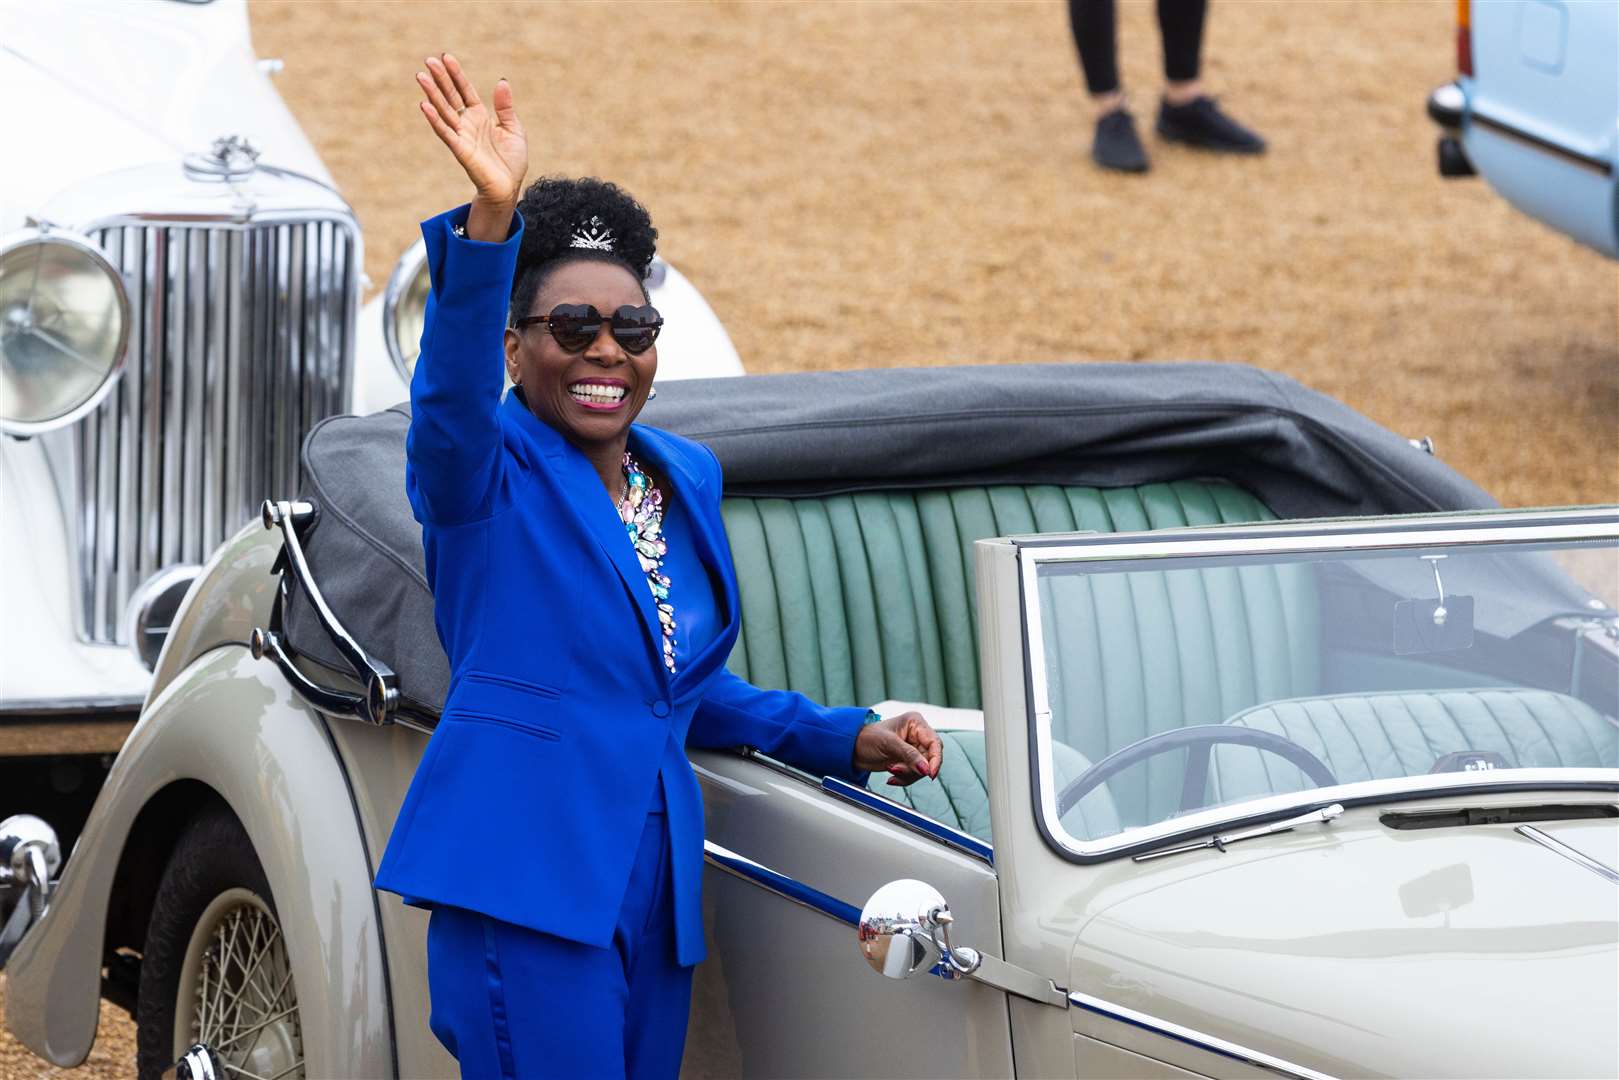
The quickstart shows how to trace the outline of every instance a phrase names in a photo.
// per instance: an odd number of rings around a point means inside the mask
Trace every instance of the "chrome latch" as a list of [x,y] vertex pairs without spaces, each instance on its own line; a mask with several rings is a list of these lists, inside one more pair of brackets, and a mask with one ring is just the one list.
[[300,531],[312,529],[319,519],[316,505],[303,501],[264,501],[260,517],[266,529],[280,529],[283,548],[272,566],[272,572],[281,574],[281,601],[284,605],[291,598],[286,576],[290,575],[310,604],[323,631],[355,675],[365,684],[363,696],[325,689],[313,683],[294,664],[284,638],[276,626],[254,629],[249,644],[254,659],[271,658],[306,699],[325,710],[353,716],[379,727],[396,721],[400,698],[398,677],[387,664],[369,655],[332,612],[315,581],[303,549]]

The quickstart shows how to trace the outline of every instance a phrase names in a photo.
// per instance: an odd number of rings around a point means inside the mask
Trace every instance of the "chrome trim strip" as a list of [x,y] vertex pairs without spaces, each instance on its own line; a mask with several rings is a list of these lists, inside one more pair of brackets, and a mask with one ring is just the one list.
[[1214,531],[1207,528],[1150,532],[1104,534],[1086,542],[1053,545],[1012,538],[1022,556],[1037,562],[1089,562],[1102,560],[1323,553],[1336,554],[1420,546],[1458,547],[1507,544],[1619,540],[1619,508],[1603,507],[1537,523],[1492,525],[1459,518],[1453,528],[1438,520],[1418,521],[1408,528],[1388,527],[1352,531],[1277,529],[1248,525]]
[[1589,870],[1613,884],[1619,884],[1619,871],[1606,865],[1535,827],[1528,825],[1518,825],[1515,831],[1551,851]]
[[158,558],[154,570],[177,560],[180,556],[179,527],[179,499],[182,481],[180,470],[182,407],[184,403],[184,279],[185,263],[184,230],[176,228],[162,229],[159,245],[163,250],[166,276],[160,279],[159,292],[166,302],[168,316],[160,354],[164,369],[164,381],[169,384],[158,402],[159,461],[161,497],[146,510],[158,515],[159,531]]
[[[138,583],[139,551],[138,486],[140,413],[143,384],[141,359],[144,352],[144,283],[138,274],[132,274],[129,286],[134,293],[131,303],[132,325],[125,374],[118,393],[116,428],[119,447],[118,474],[118,519],[122,524],[116,555],[117,567],[113,590],[116,597],[128,596]],[[143,264],[145,237],[139,230],[118,229],[120,266],[138,268]]]
[[1017,551],[1026,653],[1037,826],[1052,847],[1069,859],[1086,862],[1138,853],[1152,846],[1249,823],[1256,824],[1337,801],[1351,806],[1381,799],[1440,797],[1472,790],[1511,790],[1528,784],[1561,787],[1577,784],[1606,787],[1614,784],[1615,770],[1519,769],[1490,772],[1400,778],[1356,783],[1218,807],[1125,832],[1101,842],[1080,841],[1064,829],[1056,812],[1056,788],[1051,755],[1051,713],[1042,622],[1038,602],[1038,570],[1045,564],[1146,558],[1161,560],[1218,556],[1318,553],[1327,555],[1415,546],[1440,547],[1619,540],[1619,505],[1567,510],[1511,513],[1414,515],[1407,518],[1294,521],[1109,534],[1074,534],[1055,540],[1048,537],[1008,537]]
[[[273,210],[251,210],[240,213],[128,213],[99,217],[85,229],[92,230],[128,226],[147,228],[166,226],[181,228],[205,227],[210,230],[252,232],[269,227],[307,224],[313,221],[332,221],[351,225],[358,232],[358,226],[352,213],[331,208],[312,205],[308,209],[284,208]],[[288,173],[304,181],[324,187],[320,182],[310,177]]]
[[1605,177],[1613,175],[1614,165],[1609,160],[1573,149],[1528,131],[1475,108],[1470,115],[1471,120],[1495,133],[1525,145],[1563,159],[1573,165]]
[[167,246],[161,229],[142,230],[143,264],[139,269],[143,275],[140,284],[148,309],[142,348],[142,363],[148,379],[142,386],[142,470],[138,517],[140,532],[137,578],[145,566],[155,569],[161,565],[160,541],[161,521],[157,508],[162,485],[162,404],[167,376],[161,360],[167,309],[163,284],[167,279]]
[[1329,1075],[1211,1035],[1076,991],[1067,994],[1070,1005],[1087,1011],[1262,1070],[1273,1075],[1298,1080],[1334,1080]]
[[138,695],[108,695],[104,696],[65,697],[38,699],[12,699],[0,701],[0,722],[9,714],[35,716],[70,716],[82,714],[96,714],[112,710],[141,709],[145,697]]
[[939,822],[908,807],[834,777],[828,776],[822,778],[820,785],[822,790],[892,819],[909,828],[982,860],[993,867],[993,847],[974,836]]
[[[114,456],[116,419],[113,424],[80,425],[86,431],[94,427],[94,449],[87,459],[94,462],[93,468],[97,481],[93,501],[94,527],[92,531],[94,587],[92,597],[92,609],[98,625],[106,626],[119,617],[119,597],[110,593],[116,549],[116,506],[117,484],[103,480],[117,467]],[[116,417],[116,400],[107,403],[109,413]]]
[[745,759],[784,776],[811,786],[819,787],[821,777],[771,757],[749,746],[740,746],[736,751]]
[[718,869],[763,888],[784,898],[851,927],[859,927],[860,910],[836,898],[812,888],[704,838],[704,860]]
[[240,505],[249,496],[244,485],[248,432],[247,389],[244,359],[250,347],[250,328],[244,316],[244,288],[242,281],[251,240],[238,231],[226,234],[224,293],[227,299],[222,314],[223,351],[221,384],[225,410],[221,431],[225,449],[222,476],[223,509]]

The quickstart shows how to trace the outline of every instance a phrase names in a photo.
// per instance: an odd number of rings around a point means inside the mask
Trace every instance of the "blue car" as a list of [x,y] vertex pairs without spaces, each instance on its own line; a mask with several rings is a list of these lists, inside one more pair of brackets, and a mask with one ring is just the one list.
[[1459,0],[1457,25],[1458,79],[1432,91],[1427,112],[1444,130],[1439,142],[1439,170],[1445,176],[1481,175],[1520,211],[1612,257],[1619,258],[1619,34],[1619,0]]

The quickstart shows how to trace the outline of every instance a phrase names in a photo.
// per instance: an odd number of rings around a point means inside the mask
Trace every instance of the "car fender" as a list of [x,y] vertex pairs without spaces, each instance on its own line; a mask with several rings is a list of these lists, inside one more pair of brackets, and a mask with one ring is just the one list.
[[170,629],[155,664],[145,704],[148,710],[165,688],[202,655],[222,645],[233,644],[248,647],[253,629],[267,625],[280,580],[273,567],[282,547],[280,532],[268,530],[256,516],[218,546],[197,574],[171,621]]
[[322,718],[301,702],[277,671],[253,659],[245,646],[232,643],[207,651],[152,699],[114,765],[41,922],[23,939],[7,966],[7,1026],[26,1047],[61,1067],[83,1062],[95,1041],[104,944],[109,912],[133,898],[113,894],[125,848],[141,811],[179,784],[204,785],[236,814],[250,838],[268,880],[285,938],[299,1002],[307,1073],[313,1076],[382,1076],[395,1074],[387,977],[369,859],[355,816],[348,783]]

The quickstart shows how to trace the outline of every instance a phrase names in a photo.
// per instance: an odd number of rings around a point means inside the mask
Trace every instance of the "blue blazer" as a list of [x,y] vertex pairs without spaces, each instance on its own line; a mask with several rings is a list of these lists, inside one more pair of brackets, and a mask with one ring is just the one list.
[[680,963],[692,965],[704,957],[700,894],[703,828],[701,795],[683,748],[751,745],[811,771],[864,781],[852,766],[853,744],[866,710],[823,707],[794,692],[758,690],[724,668],[738,634],[738,585],[720,514],[721,472],[716,456],[702,445],[650,427],[631,426],[630,449],[683,500],[719,609],[719,635],[671,676],[661,661],[661,635],[650,590],[611,499],[587,458],[513,396],[503,401],[503,334],[523,223],[516,215],[505,243],[478,242],[453,234],[468,214],[464,206],[422,223],[432,287],[411,394],[413,417],[407,441],[407,494],[422,531],[437,628],[453,673],[442,717],[417,768],[378,871],[376,885],[421,905],[453,905],[590,945],[609,946],[660,769],[664,777]]

